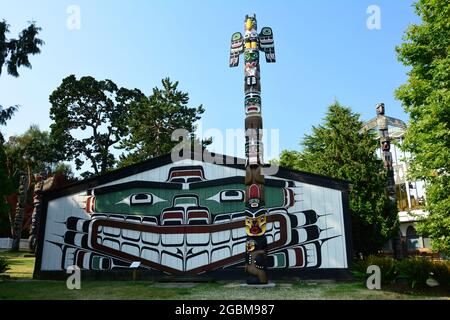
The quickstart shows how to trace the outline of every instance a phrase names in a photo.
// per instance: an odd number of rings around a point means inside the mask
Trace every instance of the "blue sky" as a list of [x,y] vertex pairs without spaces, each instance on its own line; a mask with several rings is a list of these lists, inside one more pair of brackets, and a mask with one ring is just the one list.
[[[206,111],[202,119],[202,129],[217,128],[221,130],[241,128],[244,123],[243,68],[228,68],[229,49],[231,33],[243,30],[245,13],[257,13],[258,27],[271,26],[274,32],[277,60],[276,64],[267,64],[262,60],[261,72],[264,127],[268,129],[280,129],[280,149],[299,149],[299,142],[305,133],[309,133],[312,126],[320,123],[328,106],[336,99],[349,106],[368,120],[375,115],[375,103],[385,102],[388,115],[408,121],[400,103],[394,99],[394,90],[406,81],[406,69],[397,60],[394,48],[401,43],[403,34],[409,24],[420,22],[413,9],[411,1],[374,0],[308,1],[263,1],[235,0],[219,1],[183,0],[85,1],[78,0],[64,1],[48,0],[44,1],[0,0],[0,19],[6,19],[11,26],[10,37],[15,37],[20,30],[27,26],[27,21],[34,20],[43,29],[40,36],[45,42],[41,54],[31,58],[33,69],[21,69],[19,79],[8,76],[5,70],[0,78],[0,105],[21,104],[20,110],[2,131],[7,136],[23,133],[33,122],[45,130],[50,126],[48,96],[68,74],[79,76],[90,75],[98,79],[111,79],[120,86],[140,89],[147,94],[167,76],[180,82],[179,88],[189,92],[192,106],[203,104]],[[370,30],[366,27],[367,7],[375,4],[381,9],[381,30]],[[81,10],[81,30],[68,30],[66,23],[69,16],[66,11],[69,5],[78,5]]]

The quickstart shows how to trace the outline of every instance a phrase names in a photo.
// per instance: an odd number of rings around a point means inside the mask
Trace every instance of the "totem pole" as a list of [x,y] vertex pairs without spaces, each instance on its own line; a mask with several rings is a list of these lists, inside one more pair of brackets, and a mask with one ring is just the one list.
[[22,230],[22,226],[25,212],[25,207],[27,196],[29,180],[28,179],[28,175],[25,173],[21,173],[19,183],[19,190],[18,199],[15,217],[14,216],[13,239],[11,251],[20,251],[20,243]]
[[[378,103],[376,106],[377,117],[367,122],[362,130],[368,130],[378,128],[379,138],[382,155],[382,159],[384,164],[384,167],[387,173],[386,192],[393,206],[396,207],[396,197],[394,173],[392,158],[392,154],[390,151],[390,144],[391,140],[389,136],[388,127],[390,125],[394,127],[398,127],[406,130],[406,124],[401,120],[389,117],[385,115],[385,107],[384,103]],[[396,258],[401,259],[403,256],[401,245],[400,236],[394,237],[394,253]]]
[[262,132],[260,70],[259,61],[259,50],[265,53],[266,62],[271,63],[275,62],[274,43],[272,29],[268,27],[262,28],[261,33],[257,34],[257,23],[255,15],[251,16],[246,15],[245,20],[245,37],[239,31],[232,35],[229,67],[236,67],[239,63],[239,55],[244,52],[244,60],[245,64],[244,71],[245,111],[245,119],[246,141],[245,147],[246,167],[245,183],[246,187],[245,198],[245,226],[247,236],[245,262],[245,270],[248,276],[246,284],[267,284],[267,240],[265,235],[266,227],[266,214],[264,193],[263,156]]
[[377,119],[377,123],[379,134],[380,143],[382,154],[382,158],[387,175],[387,182],[386,191],[391,201],[395,203],[396,199],[394,173],[392,162],[392,155],[390,151],[390,139],[388,131],[388,122],[385,116],[385,107],[383,103],[376,104]]
[[46,176],[46,173],[39,174],[35,174],[35,182],[33,198],[33,207],[32,220],[30,230],[29,243],[29,247],[31,251],[35,252],[36,248],[37,231],[39,227],[39,223],[42,207],[42,193]]

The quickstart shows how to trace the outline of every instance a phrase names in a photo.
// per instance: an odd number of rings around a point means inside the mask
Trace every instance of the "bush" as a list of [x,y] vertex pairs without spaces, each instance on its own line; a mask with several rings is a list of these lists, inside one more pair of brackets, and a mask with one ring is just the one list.
[[432,278],[433,278],[438,281],[440,285],[444,288],[448,290],[450,290],[450,261],[444,261],[440,262],[434,262],[432,273],[433,273]]
[[389,284],[402,279],[406,280],[411,287],[415,288],[416,286],[425,287],[427,286],[427,280],[431,278],[435,279],[439,284],[439,286],[445,289],[450,289],[450,261],[434,261],[418,257],[410,258],[398,261],[388,257],[370,256],[363,260],[355,262],[352,267],[352,272],[355,277],[365,281],[370,275],[366,273],[367,269],[370,265],[376,265],[380,267],[382,284]]
[[399,261],[397,261],[396,266],[400,277],[406,279],[413,289],[417,285],[422,286],[426,286],[426,281],[432,276],[434,263],[430,260],[414,257],[416,258],[410,258]]
[[6,258],[0,256],[0,274],[4,273],[5,272],[10,269],[9,266],[9,264]]
[[352,272],[354,276],[365,281],[370,275],[366,273],[367,269],[370,265],[376,265],[380,267],[381,275],[381,283],[384,284],[392,283],[396,279],[396,275],[395,260],[391,258],[371,255],[365,259],[360,261],[355,262],[352,268]]

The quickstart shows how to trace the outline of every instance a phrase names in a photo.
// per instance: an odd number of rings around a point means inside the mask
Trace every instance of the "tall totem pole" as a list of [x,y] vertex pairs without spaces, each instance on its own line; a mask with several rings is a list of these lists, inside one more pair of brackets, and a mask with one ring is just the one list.
[[[402,121],[385,115],[385,107],[384,103],[378,103],[376,106],[376,117],[369,121],[364,125],[363,130],[372,130],[377,128],[379,136],[380,146],[382,154],[381,155],[387,175],[386,189],[386,193],[394,207],[396,206],[396,196],[394,172],[392,154],[390,151],[391,139],[389,135],[388,126],[397,127],[406,130],[406,124]],[[399,236],[394,237],[394,252],[395,258],[403,258],[400,235]]]
[[247,237],[246,248],[245,269],[248,276],[247,284],[264,284],[268,283],[266,262],[267,258],[266,219],[266,214],[264,192],[264,176],[262,171],[263,161],[262,129],[260,72],[259,57],[259,50],[265,53],[266,62],[271,63],[275,62],[274,43],[272,29],[268,27],[262,28],[261,33],[257,34],[257,23],[255,15],[251,16],[246,15],[245,20],[245,36],[237,32],[232,35],[229,67],[238,67],[240,54],[244,52],[244,60],[245,64],[244,71],[245,111],[245,119],[246,141],[245,145],[246,165],[246,171],[245,182],[246,186],[245,201],[245,210],[246,218],[245,222]]
[[382,158],[387,175],[387,185],[386,187],[387,193],[391,201],[395,202],[396,200],[394,172],[392,160],[392,154],[390,151],[390,139],[388,131],[388,122],[385,116],[385,108],[384,103],[380,103],[376,105],[377,119],[377,124],[379,133],[380,145],[382,153]]

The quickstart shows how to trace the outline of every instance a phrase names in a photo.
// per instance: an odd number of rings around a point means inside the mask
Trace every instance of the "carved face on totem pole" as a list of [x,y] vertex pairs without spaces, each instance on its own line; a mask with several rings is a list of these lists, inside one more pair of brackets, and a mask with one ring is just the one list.
[[385,113],[385,107],[384,103],[380,103],[376,105],[376,109],[377,115],[384,115]]

